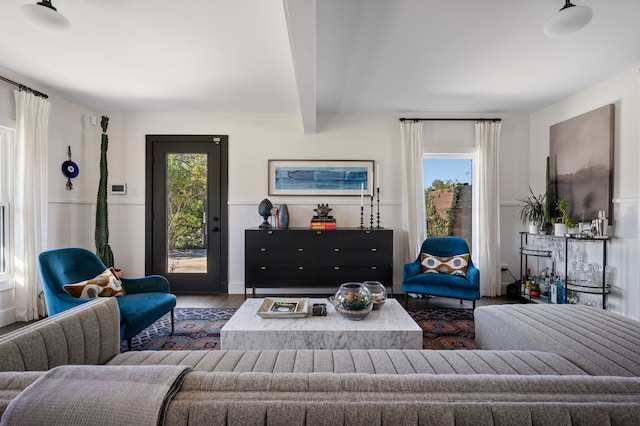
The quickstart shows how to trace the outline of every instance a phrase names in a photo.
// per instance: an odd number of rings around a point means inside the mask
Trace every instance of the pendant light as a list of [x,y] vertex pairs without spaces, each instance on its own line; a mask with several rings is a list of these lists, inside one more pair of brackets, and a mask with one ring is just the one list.
[[570,0],[567,0],[564,6],[544,24],[543,31],[549,37],[556,38],[570,35],[578,31],[587,25],[591,20],[593,16],[593,12],[592,9],[586,6],[577,6],[571,3]]
[[58,12],[56,8],[52,5],[51,0],[43,0],[33,4],[26,4],[21,7],[21,10],[29,23],[42,30],[54,33],[60,33],[69,30],[70,26],[69,20]]

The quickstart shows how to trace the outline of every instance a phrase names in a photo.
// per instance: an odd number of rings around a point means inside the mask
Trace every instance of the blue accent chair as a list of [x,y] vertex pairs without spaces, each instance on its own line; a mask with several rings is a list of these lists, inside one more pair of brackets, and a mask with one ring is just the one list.
[[422,252],[441,257],[450,257],[470,252],[466,241],[462,238],[450,236],[442,237],[429,237],[423,242],[420,253],[415,261],[404,265],[403,274],[402,289],[405,293],[405,307],[407,307],[408,299],[408,293],[412,293],[451,298],[457,298],[461,300],[472,300],[474,310],[476,300],[480,299],[479,283],[480,271],[474,266],[470,256],[465,277],[440,273],[422,273],[421,257]]
[[[79,282],[93,278],[101,273],[107,268],[94,252],[82,248],[61,248],[42,252],[39,256],[39,263],[42,280],[46,306],[49,315],[53,315],[92,300],[77,298],[68,295],[63,289],[64,285]],[[116,297],[120,312],[120,338],[127,341],[130,351],[132,338],[167,313],[171,311],[172,334],[174,330],[174,309],[176,305],[176,296],[170,293],[169,281],[165,277],[158,275],[152,275],[141,278],[121,278],[122,284],[126,291],[126,295]]]

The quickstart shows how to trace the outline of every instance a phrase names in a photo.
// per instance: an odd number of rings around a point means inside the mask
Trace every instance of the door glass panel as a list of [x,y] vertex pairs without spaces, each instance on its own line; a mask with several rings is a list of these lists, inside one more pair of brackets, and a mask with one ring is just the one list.
[[168,153],[166,158],[167,194],[167,231],[167,257],[168,273],[207,273],[207,234],[206,211],[208,204],[207,196],[208,192],[207,183],[207,163],[208,159],[206,153]]

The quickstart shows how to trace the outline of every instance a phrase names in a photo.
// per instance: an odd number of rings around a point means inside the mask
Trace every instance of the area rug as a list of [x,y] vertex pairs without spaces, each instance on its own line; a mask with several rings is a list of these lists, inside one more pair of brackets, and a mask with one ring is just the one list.
[[[144,330],[132,339],[132,350],[220,350],[220,330],[238,309],[226,308],[175,308],[175,332],[171,334],[170,314],[166,315]],[[407,309],[410,315],[423,330],[424,336],[423,345],[424,349],[476,349],[473,313],[471,309],[437,308],[439,309]],[[126,342],[122,341],[121,346],[122,353],[127,350]]]
[[[175,326],[173,335],[171,331],[171,323],[170,314],[166,314],[153,324],[145,329],[132,339],[132,350],[220,350],[220,330],[238,309],[228,308],[175,308]],[[124,340],[121,344],[121,353],[128,349]]]
[[407,309],[408,312],[413,319],[423,330],[423,349],[443,349],[450,350],[461,349],[468,350],[477,349],[475,341],[475,332],[473,310],[469,309],[441,308],[433,308],[429,309]]

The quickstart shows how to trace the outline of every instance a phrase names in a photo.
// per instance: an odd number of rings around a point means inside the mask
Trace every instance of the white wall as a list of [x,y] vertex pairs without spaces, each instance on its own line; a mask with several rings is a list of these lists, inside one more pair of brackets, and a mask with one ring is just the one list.
[[[398,114],[379,113],[345,114],[319,114],[317,134],[304,135],[298,114],[194,113],[143,113],[111,112],[110,116],[109,179],[111,183],[128,183],[128,194],[123,196],[109,195],[111,244],[118,264],[130,276],[142,275],[144,271],[144,212],[145,134],[229,134],[229,292],[242,292],[244,276],[244,228],[257,226],[261,222],[256,205],[267,196],[267,159],[370,159],[380,163],[381,185],[381,225],[396,230],[394,241],[394,271],[395,291],[399,290],[403,263],[408,262],[401,233],[401,179]],[[638,231],[640,219],[638,212],[638,115],[638,67],[531,115],[503,116],[500,158],[501,236],[502,259],[516,276],[519,270],[518,231],[525,229],[515,218],[517,204],[514,200],[527,194],[529,183],[537,193],[544,189],[544,162],[547,155],[549,126],[611,102],[616,103],[616,154],[614,183],[616,239],[612,244],[610,260],[617,268],[616,284],[619,296],[612,297],[611,309],[636,318],[640,316],[640,301],[638,259]],[[52,110],[49,153],[49,222],[48,247],[82,246],[93,250],[93,230],[99,158],[100,128],[89,124],[89,116],[98,114],[49,93],[53,105]],[[341,227],[359,226],[359,197],[269,197],[274,204],[288,203],[292,226],[306,226],[317,203],[329,203]],[[68,192],[59,166],[66,159],[67,145],[71,145],[74,159],[80,166],[80,176],[74,180],[74,189]],[[13,117],[13,90],[0,85],[0,116]],[[437,134],[444,140],[453,135],[446,132]]]
[[640,177],[639,171],[640,133],[640,74],[637,65],[632,68],[594,86],[530,115],[529,160],[529,180],[534,192],[542,192],[545,184],[545,162],[549,152],[549,126],[611,103],[615,104],[615,122],[613,208],[614,238],[610,244],[608,263],[614,267],[614,292],[609,299],[609,309],[640,320],[640,272],[639,261],[640,251],[638,235],[640,219],[638,204]]

